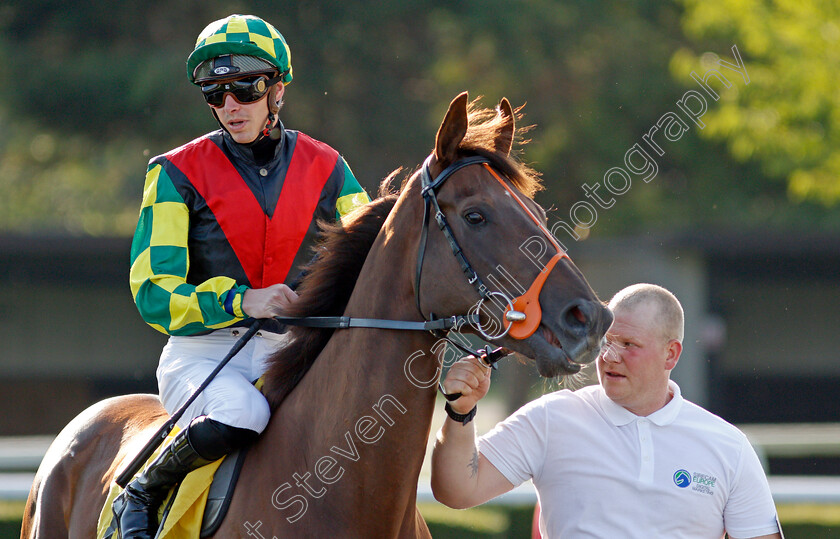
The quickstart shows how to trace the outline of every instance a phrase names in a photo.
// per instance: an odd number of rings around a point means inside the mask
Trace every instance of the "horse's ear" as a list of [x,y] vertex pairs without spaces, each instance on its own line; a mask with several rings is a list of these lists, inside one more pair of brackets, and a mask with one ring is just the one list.
[[509,155],[513,142],[515,127],[515,117],[510,103],[506,98],[502,98],[499,104],[497,111],[502,120],[502,122],[497,132],[494,146],[497,151],[505,155]]
[[457,150],[466,133],[468,124],[467,115],[468,93],[464,91],[452,101],[436,136],[435,153],[435,157],[439,163],[448,163],[454,161],[457,156]]

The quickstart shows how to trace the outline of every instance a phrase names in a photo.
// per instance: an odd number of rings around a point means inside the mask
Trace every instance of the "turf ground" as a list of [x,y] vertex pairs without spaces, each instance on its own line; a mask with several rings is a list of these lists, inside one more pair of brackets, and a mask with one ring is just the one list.
[[[505,507],[496,505],[481,507],[463,511],[449,509],[439,504],[431,503],[420,504],[421,512],[426,520],[435,539],[529,539],[533,507]],[[840,505],[779,505],[778,510],[786,539],[827,539],[840,537]],[[0,539],[18,539],[20,534],[20,521],[24,506],[24,502],[0,502]]]

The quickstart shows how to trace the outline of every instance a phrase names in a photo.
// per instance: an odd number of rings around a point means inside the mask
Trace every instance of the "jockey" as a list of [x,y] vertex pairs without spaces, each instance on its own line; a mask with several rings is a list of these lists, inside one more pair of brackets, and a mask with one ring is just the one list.
[[[187,61],[188,80],[198,86],[220,128],[149,161],[139,220],[131,248],[130,287],[140,314],[150,326],[170,336],[161,356],[157,374],[161,402],[169,414],[181,407],[253,321],[283,315],[298,297],[293,288],[301,265],[307,261],[317,219],[334,220],[370,200],[343,159],[334,149],[298,131],[285,129],[278,117],[286,85],[293,80],[289,49],[282,35],[272,25],[253,15],[233,15],[210,24],[202,31]],[[270,412],[266,399],[252,384],[265,370],[265,359],[283,343],[282,327],[269,319],[251,341],[238,353],[188,409],[179,422],[180,431],[162,453],[116,498],[113,507],[122,537],[153,537],[157,528],[157,509],[169,489],[189,472],[254,441],[268,423]]]

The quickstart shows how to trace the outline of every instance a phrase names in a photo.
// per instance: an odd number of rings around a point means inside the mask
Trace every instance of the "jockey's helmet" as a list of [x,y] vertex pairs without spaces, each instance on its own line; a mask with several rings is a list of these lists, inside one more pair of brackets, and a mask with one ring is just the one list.
[[288,84],[292,79],[292,69],[290,59],[290,51],[283,36],[271,24],[256,16],[235,14],[209,24],[199,35],[194,49],[187,61],[188,80],[196,85],[215,80],[231,79],[249,75],[279,73],[281,83]]

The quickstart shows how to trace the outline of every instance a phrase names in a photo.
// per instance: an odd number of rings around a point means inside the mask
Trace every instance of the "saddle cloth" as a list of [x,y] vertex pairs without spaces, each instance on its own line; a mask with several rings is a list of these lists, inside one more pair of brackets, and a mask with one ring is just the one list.
[[[169,494],[159,510],[159,520],[163,522],[163,526],[158,535],[159,539],[182,539],[203,537],[211,534],[219,527],[227,509],[227,504],[232,493],[245,452],[239,451],[193,471]],[[96,539],[117,539],[116,524],[113,520],[112,503],[122,490],[116,483],[112,483],[98,521]],[[165,441],[147,463],[155,459],[162,448],[169,444],[179,428],[175,427]]]

